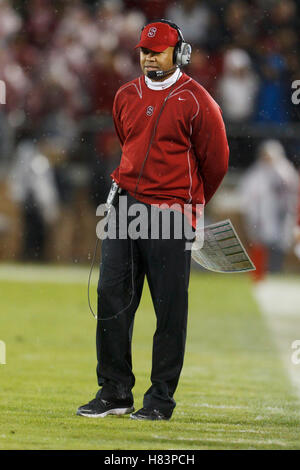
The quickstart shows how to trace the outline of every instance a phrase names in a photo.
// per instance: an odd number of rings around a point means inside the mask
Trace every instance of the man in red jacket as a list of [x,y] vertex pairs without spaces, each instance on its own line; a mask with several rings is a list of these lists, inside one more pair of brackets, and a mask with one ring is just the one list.
[[[188,304],[188,290],[191,252],[186,249],[186,239],[184,235],[179,239],[173,234],[166,240],[160,233],[159,237],[139,238],[126,238],[119,236],[115,239],[106,238],[102,244],[102,259],[98,289],[97,354],[98,360],[97,373],[100,389],[93,400],[78,409],[77,414],[92,417],[131,413],[132,419],[151,420],[170,419],[176,404],[174,396],[183,364],[186,335]],[[191,50],[177,26],[164,19],[144,26],[139,43],[142,76],[122,86],[116,94],[113,109],[113,118],[122,149],[121,163],[111,176],[126,197],[128,211],[137,203],[141,204],[149,216],[154,205],[164,204],[170,207],[177,204],[183,214],[185,205],[207,204],[219,186],[227,170],[229,153],[225,129],[219,106],[202,86],[181,71],[181,67],[189,62]],[[134,413],[132,389],[136,380],[132,372],[131,343],[134,316],[140,301],[145,275],[148,281],[157,320],[157,327],[154,335],[151,380],[152,384],[144,396],[143,408]],[[123,215],[120,199],[115,208],[117,213]],[[170,217],[171,233],[175,222]],[[149,221],[149,234],[152,229]]]

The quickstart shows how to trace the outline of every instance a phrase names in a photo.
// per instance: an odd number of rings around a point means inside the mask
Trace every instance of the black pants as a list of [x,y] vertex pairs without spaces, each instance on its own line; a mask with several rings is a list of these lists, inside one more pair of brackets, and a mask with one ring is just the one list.
[[[98,383],[102,388],[103,396],[121,398],[132,397],[132,389],[135,383],[135,379],[132,369],[131,345],[134,317],[141,298],[145,276],[147,277],[157,320],[157,325],[153,340],[153,347],[151,381],[152,385],[144,395],[144,406],[158,409],[167,414],[171,414],[176,404],[173,396],[176,389],[183,364],[186,338],[188,303],[188,289],[190,270],[190,251],[186,249],[186,239],[163,239],[160,235],[160,239],[105,239],[102,243],[102,258],[98,288],[97,356],[98,362],[97,369]],[[129,195],[127,195],[128,207],[137,201]],[[151,206],[146,205],[149,215]],[[149,217],[149,232],[151,227]]]

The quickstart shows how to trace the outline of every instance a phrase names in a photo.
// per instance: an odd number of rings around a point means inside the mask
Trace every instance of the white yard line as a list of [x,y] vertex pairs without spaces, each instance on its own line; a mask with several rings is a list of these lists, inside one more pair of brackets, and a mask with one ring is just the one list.
[[254,295],[266,320],[279,351],[281,358],[292,383],[299,398],[300,398],[300,364],[294,364],[292,360],[292,355],[294,351],[291,344],[296,340],[300,340],[300,280],[295,280],[279,278],[271,278],[257,284],[254,288]]
[[[0,263],[0,280],[10,281],[31,282],[67,283],[88,283],[89,267],[73,266],[34,265],[18,264],[19,263],[12,264]],[[92,274],[91,280],[91,284],[94,284],[98,282],[99,266],[95,264]]]

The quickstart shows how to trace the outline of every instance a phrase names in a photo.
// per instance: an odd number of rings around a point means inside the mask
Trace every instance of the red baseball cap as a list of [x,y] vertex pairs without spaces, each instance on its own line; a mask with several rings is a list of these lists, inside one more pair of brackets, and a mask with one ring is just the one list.
[[157,22],[146,25],[142,31],[140,41],[134,48],[143,47],[156,52],[162,52],[170,46],[175,47],[178,41],[178,32],[172,27],[166,23]]

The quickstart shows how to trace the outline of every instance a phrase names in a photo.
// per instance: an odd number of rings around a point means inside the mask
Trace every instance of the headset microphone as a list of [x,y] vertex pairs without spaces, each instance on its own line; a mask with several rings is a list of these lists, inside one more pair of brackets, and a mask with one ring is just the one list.
[[148,72],[147,73],[147,77],[151,79],[160,78],[165,76],[172,72],[173,72],[179,67],[177,66],[174,67],[166,71],[158,70],[152,70]]

